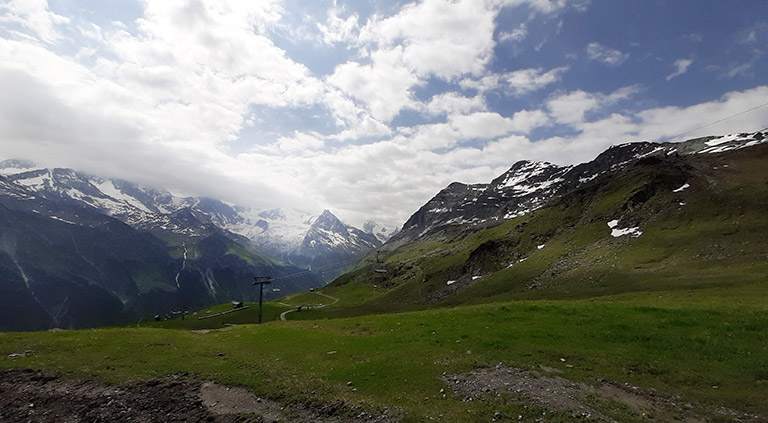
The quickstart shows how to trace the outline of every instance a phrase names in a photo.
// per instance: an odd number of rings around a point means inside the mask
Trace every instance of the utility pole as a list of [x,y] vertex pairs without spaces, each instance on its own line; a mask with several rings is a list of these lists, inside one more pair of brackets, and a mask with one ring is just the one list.
[[259,308],[258,323],[261,324],[262,322],[262,311],[263,289],[264,284],[272,284],[272,277],[266,276],[255,276],[253,285],[259,285],[260,289],[259,302]]

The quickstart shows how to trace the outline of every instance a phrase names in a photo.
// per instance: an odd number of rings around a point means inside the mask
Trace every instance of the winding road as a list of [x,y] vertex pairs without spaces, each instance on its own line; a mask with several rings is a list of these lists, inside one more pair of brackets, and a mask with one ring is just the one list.
[[[328,304],[324,304],[313,306],[313,308],[321,308],[330,305],[336,304],[339,300],[339,298],[328,295],[324,293],[319,292],[315,292],[313,293],[327,298],[331,300],[332,302]],[[292,308],[294,309],[287,310],[281,313],[280,316],[280,320],[283,321],[287,321],[286,316],[287,314],[292,312],[297,311],[296,308]]]

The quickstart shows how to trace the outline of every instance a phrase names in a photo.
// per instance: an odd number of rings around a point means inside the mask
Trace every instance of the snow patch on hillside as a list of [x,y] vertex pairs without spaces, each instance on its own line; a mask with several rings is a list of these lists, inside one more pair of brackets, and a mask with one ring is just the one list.
[[619,237],[629,235],[633,237],[637,237],[641,236],[643,232],[639,227],[625,228],[618,228],[619,223],[618,219],[609,221],[607,224],[611,230],[611,235],[614,237]]
[[108,180],[101,183],[92,182],[100,191],[106,195],[119,201],[123,201],[128,204],[146,213],[153,213],[145,205],[135,198],[131,196],[125,194],[116,188],[111,180]]

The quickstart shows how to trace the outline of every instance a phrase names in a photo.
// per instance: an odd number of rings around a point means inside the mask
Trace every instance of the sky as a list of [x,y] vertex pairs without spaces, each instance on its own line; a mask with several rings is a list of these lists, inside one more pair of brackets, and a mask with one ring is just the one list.
[[260,208],[291,207],[315,213],[328,209],[348,223],[360,226],[367,220],[400,227],[412,213],[451,182],[487,183],[520,160],[540,160],[564,165],[588,161],[612,145],[633,141],[670,142],[700,136],[755,131],[768,126],[768,2],[761,0],[640,0],[421,0],[415,1],[271,0],[0,0],[0,158],[24,158],[46,167],[69,167],[107,177],[116,177],[185,195],[206,196],[244,206]]

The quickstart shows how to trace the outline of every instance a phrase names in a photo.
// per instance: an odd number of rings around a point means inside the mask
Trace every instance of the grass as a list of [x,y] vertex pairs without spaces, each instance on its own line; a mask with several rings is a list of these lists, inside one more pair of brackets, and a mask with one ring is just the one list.
[[[232,304],[228,303],[206,308],[192,314],[168,320],[152,321],[143,321],[130,326],[140,328],[159,328],[192,330],[209,329],[218,329],[233,325],[253,324],[258,322],[259,305],[257,301],[256,303],[243,303],[247,308],[222,315],[208,318],[200,319],[199,318],[227,311],[233,310]],[[266,323],[270,321],[280,320],[279,315],[284,311],[291,308],[272,302],[262,304],[262,322]]]
[[[0,333],[0,368],[32,368],[56,370],[73,377],[92,377],[116,383],[188,371],[200,378],[244,386],[259,394],[285,400],[323,401],[340,398],[349,403],[379,410],[387,407],[406,421],[420,421],[433,417],[448,421],[489,421],[499,408],[528,416],[539,412],[492,400],[467,404],[450,395],[445,400],[439,395],[440,389],[451,390],[440,377],[500,363],[512,366],[533,369],[543,365],[560,369],[563,377],[592,384],[599,378],[682,395],[685,401],[722,406],[768,415],[768,405],[762,400],[768,396],[768,316],[764,303],[730,305],[711,292],[697,292],[689,298],[677,292],[642,293],[575,301],[523,301],[351,318],[276,322],[260,325],[239,325],[201,334],[171,327],[191,328],[189,315],[182,326],[181,321],[150,322],[148,326],[37,333]],[[283,308],[271,303],[265,309],[273,319]],[[28,357],[8,358],[9,353],[33,351]],[[743,287],[745,295],[765,287]],[[568,417],[550,413],[550,422]]]

